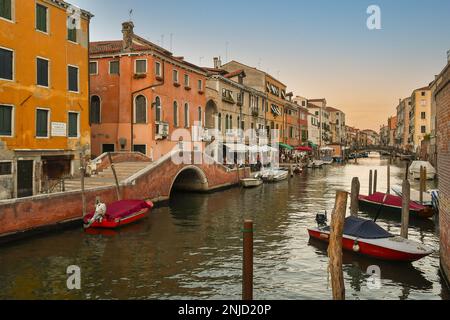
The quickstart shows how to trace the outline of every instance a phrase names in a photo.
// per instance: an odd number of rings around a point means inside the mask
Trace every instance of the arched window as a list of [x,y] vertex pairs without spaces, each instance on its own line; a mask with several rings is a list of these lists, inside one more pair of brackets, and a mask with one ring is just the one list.
[[188,103],[185,103],[184,108],[184,122],[185,128],[188,128],[190,126],[189,121],[189,107]]
[[202,126],[203,123],[202,118],[202,108],[200,107],[198,107],[198,116],[199,126]]
[[100,97],[96,95],[95,95],[91,97],[90,116],[90,123],[93,124],[100,124],[101,120],[101,104]]
[[232,130],[233,128],[233,123],[232,120],[233,122],[232,118],[233,119],[231,115],[229,117],[229,129]]
[[141,95],[140,95],[136,97],[135,102],[135,123],[141,124],[146,123],[147,123],[147,101],[145,96]]
[[156,97],[155,102],[155,121],[159,122],[162,121],[162,112],[161,99],[158,97]]
[[218,115],[218,130],[221,131],[222,129],[222,116],[220,112]]
[[226,115],[225,122],[225,130],[228,130],[229,128],[229,117],[230,116]]
[[178,115],[178,105],[176,101],[174,101],[173,106],[173,116],[174,126],[177,127],[179,126]]
[[237,120],[237,127],[239,130],[240,126],[240,118],[238,115]]

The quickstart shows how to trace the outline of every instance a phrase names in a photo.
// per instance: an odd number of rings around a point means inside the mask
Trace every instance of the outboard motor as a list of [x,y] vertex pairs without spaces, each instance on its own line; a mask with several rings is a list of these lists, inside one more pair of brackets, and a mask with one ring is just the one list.
[[325,210],[325,213],[320,213],[316,215],[316,221],[317,223],[319,228],[328,226],[327,225],[327,213]]

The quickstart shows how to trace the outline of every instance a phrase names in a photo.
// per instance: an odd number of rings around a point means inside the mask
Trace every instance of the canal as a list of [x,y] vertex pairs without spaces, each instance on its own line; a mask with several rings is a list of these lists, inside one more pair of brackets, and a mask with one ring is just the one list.
[[[385,192],[387,161],[372,153],[371,158],[344,166],[334,165],[321,170],[310,170],[288,181],[247,190],[236,188],[213,194],[175,194],[169,206],[156,209],[148,219],[119,231],[100,234],[86,234],[80,229],[73,229],[32,238],[0,247],[0,299],[241,299],[242,241],[241,228],[243,219],[250,218],[255,221],[255,252],[254,293],[255,299],[331,299],[331,289],[328,284],[326,247],[310,241],[306,228],[315,225],[315,213],[333,209],[336,189],[350,190],[352,177],[360,177],[362,194],[367,194],[369,169],[378,169],[378,190]],[[347,299],[449,299],[450,295],[439,272],[439,247],[438,226],[434,220],[419,221],[411,220],[410,238],[432,247],[435,251],[432,255],[412,264],[390,263],[344,254],[344,274]],[[68,291],[66,270],[71,264],[81,267],[81,291]],[[367,268],[375,264],[381,268],[381,288],[369,290]],[[379,223],[393,233],[400,234],[400,217],[381,216]],[[400,183],[405,171],[404,164],[399,162],[392,169],[392,184]],[[374,212],[363,212],[362,217],[374,217]]]

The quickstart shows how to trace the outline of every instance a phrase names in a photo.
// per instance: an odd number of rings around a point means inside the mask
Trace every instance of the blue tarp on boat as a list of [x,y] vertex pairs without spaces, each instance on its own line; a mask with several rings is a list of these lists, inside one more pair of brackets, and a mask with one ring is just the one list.
[[374,222],[370,220],[363,219],[355,217],[348,217],[345,221],[344,230],[344,234],[355,237],[359,238],[372,239],[377,239],[395,237],[393,235],[382,228]]

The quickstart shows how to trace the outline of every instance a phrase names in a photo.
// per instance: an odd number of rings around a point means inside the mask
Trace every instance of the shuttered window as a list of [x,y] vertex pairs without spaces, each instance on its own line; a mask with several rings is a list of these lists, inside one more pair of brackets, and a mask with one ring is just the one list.
[[0,135],[3,136],[11,136],[12,134],[12,106],[8,106],[0,105]]
[[36,136],[39,137],[48,137],[48,117],[49,111],[47,110],[37,109],[36,118]]
[[173,114],[174,122],[174,126],[177,127],[179,126],[178,113],[178,105],[176,101],[173,104]]
[[49,63],[46,59],[37,58],[37,85],[48,87],[49,85]]
[[68,66],[68,79],[69,85],[68,87],[69,91],[76,92],[80,91],[79,90],[78,85],[78,67]]
[[0,48],[0,79],[13,80],[13,51],[5,49]]
[[119,74],[120,70],[120,65],[119,61],[111,61],[110,64],[110,74]]
[[47,19],[48,10],[47,7],[44,6],[39,4],[36,4],[36,29],[43,32],[47,33],[48,32]]
[[135,123],[142,124],[146,123],[147,121],[147,110],[146,99],[144,96],[140,95],[136,97],[135,106]]
[[77,29],[73,27],[74,28],[70,27],[68,29],[68,40],[76,43],[77,41]]
[[11,175],[12,173],[12,162],[0,162],[0,176],[5,175]]
[[91,99],[90,119],[90,123],[93,124],[100,124],[100,98],[97,96],[93,96]]
[[0,17],[1,17],[5,19],[12,20],[12,0],[0,0]]
[[79,114],[74,112],[69,112],[68,117],[68,136],[72,138],[75,138],[79,136],[78,133],[78,120]]
[[161,99],[158,97],[156,97],[155,102],[155,121],[159,122],[162,121],[162,114]]
[[98,74],[98,66],[97,62],[90,62],[89,65],[89,73],[90,75],[94,75]]
[[186,103],[184,107],[184,124],[185,128],[188,128],[190,126],[189,121],[189,105]]
[[136,68],[135,73],[138,74],[143,74],[147,72],[147,60],[136,60]]

